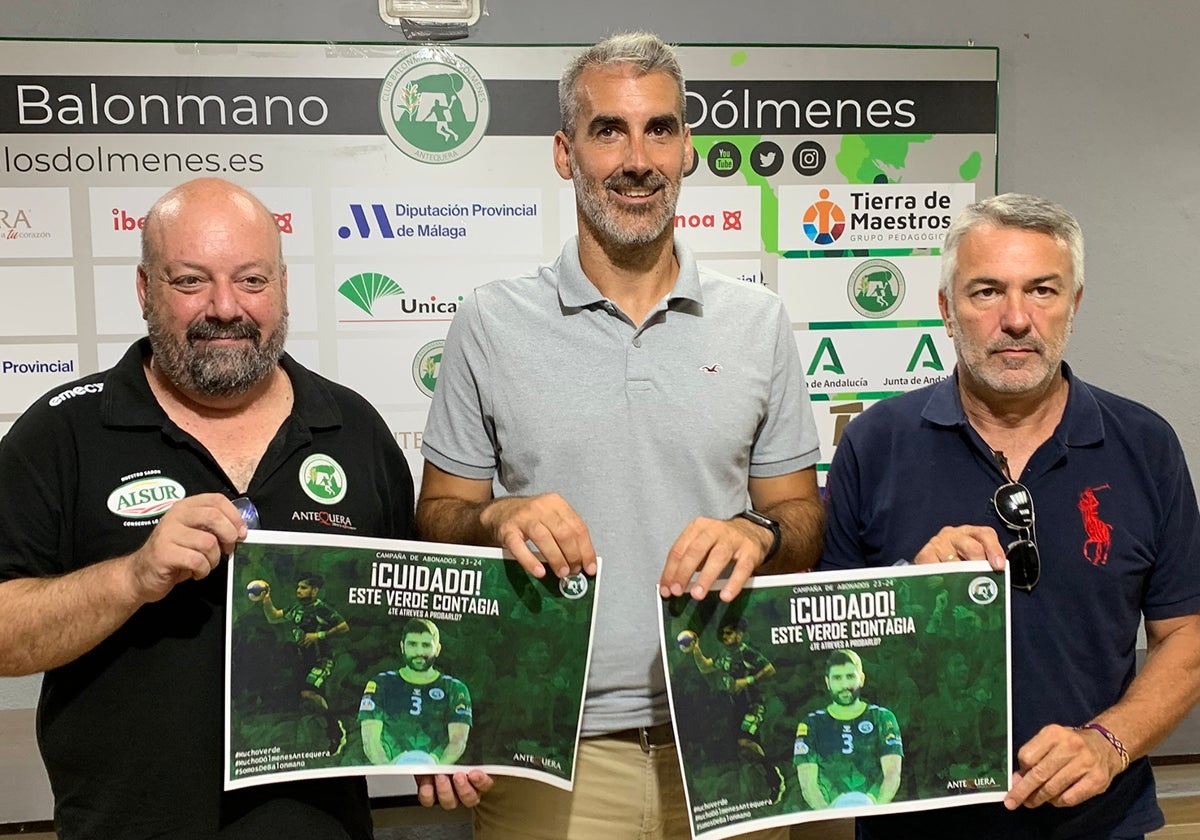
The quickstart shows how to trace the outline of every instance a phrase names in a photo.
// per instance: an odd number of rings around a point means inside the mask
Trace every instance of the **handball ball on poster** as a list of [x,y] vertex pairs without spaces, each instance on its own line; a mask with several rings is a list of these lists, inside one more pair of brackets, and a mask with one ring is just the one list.
[[437,764],[436,759],[429,753],[417,750],[411,750],[402,753],[395,758],[391,763],[395,765],[432,765]]
[[247,584],[246,590],[247,596],[252,602],[260,602],[269,591],[269,582],[262,580],[253,580]]
[[870,806],[875,804],[874,800],[867,794],[862,792],[851,791],[840,795],[832,802],[831,807],[838,808],[866,806]]
[[684,630],[677,635],[676,640],[677,645],[680,650],[686,653],[691,653],[697,642],[697,634],[690,630]]

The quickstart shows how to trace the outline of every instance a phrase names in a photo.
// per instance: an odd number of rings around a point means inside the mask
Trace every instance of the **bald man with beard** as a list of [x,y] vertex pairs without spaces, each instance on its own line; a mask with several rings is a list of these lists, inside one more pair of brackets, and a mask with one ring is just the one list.
[[[248,530],[234,499],[265,528],[328,532],[332,517],[299,513],[336,513],[360,535],[403,539],[412,535],[413,489],[405,459],[380,415],[360,396],[303,368],[284,352],[287,330],[287,274],[276,220],[254,195],[224,180],[202,179],[182,184],[159,199],[147,214],[135,288],[149,330],[113,368],[61,386],[32,404],[0,443],[0,609],[0,675],[45,673],[38,713],[38,738],[55,797],[55,827],[61,840],[303,837],[312,840],[369,840],[373,834],[363,779],[335,779],[272,785],[223,794],[223,671],[227,556]],[[339,474],[341,493],[322,495],[305,484],[314,460]]]

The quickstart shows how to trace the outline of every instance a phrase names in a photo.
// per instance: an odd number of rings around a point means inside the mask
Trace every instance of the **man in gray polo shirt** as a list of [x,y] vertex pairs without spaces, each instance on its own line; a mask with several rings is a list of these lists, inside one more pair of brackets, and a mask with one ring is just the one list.
[[[424,539],[506,547],[534,576],[595,573],[597,555],[604,557],[605,571],[573,794],[521,779],[499,779],[476,811],[476,839],[689,837],[688,824],[656,638],[658,604],[653,594],[702,596],[726,572],[722,598],[732,599],[750,574],[809,569],[819,554],[823,517],[815,476],[818,442],[789,318],[775,295],[701,269],[686,246],[672,237],[679,185],[694,153],[684,115],[683,79],[673,50],[651,34],[616,35],[587,50],[565,70],[559,89],[563,126],[553,141],[558,174],[574,181],[579,231],[555,263],[527,276],[484,284],[460,307],[449,333],[422,450],[427,462],[416,516]],[[443,778],[438,795],[452,801],[455,791]]]

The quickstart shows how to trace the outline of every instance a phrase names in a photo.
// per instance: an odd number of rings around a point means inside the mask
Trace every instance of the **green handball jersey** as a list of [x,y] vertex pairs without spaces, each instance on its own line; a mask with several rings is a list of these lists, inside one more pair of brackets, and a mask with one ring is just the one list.
[[328,641],[322,640],[306,648],[302,644],[306,634],[327,631],[341,624],[345,620],[341,614],[322,599],[316,597],[312,602],[306,603],[298,602],[288,607],[283,613],[285,622],[291,625],[287,631],[289,641],[296,645],[306,660],[315,661],[330,657]]
[[869,705],[860,715],[850,720],[838,720],[822,709],[812,712],[797,726],[793,762],[797,766],[814,763],[820,767],[819,782],[829,803],[844,793],[857,792],[876,796],[882,781],[881,756],[904,754],[899,726],[893,712],[881,706]]
[[472,726],[472,710],[468,688],[463,682],[444,674],[431,683],[422,685],[410,683],[396,671],[386,671],[367,682],[360,705],[358,720],[379,720],[383,722],[382,743],[391,761],[413,751],[428,753],[439,760],[448,742],[448,725],[455,722]]

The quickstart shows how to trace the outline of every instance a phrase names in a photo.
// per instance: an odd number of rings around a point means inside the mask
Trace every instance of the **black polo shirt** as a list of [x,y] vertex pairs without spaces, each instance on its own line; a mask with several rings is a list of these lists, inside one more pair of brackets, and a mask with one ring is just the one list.
[[[207,579],[179,584],[162,602],[146,605],[93,651],[45,675],[38,713],[38,738],[55,795],[59,838],[255,838],[279,836],[314,838],[371,838],[369,807],[361,778],[265,786],[223,795],[223,664],[227,563],[223,563]],[[64,574],[139,549],[172,499],[210,491],[236,496],[239,492],[201,444],[169,420],[153,396],[142,369],[150,344],[143,338],[110,370],[62,386],[31,405],[0,443],[0,580]],[[407,462],[382,418],[360,395],[308,371],[285,355],[282,364],[294,387],[294,409],[269,445],[246,491],[259,511],[262,528],[394,538],[412,538],[413,488]],[[66,622],[73,620],[71,602],[53,605]]]

